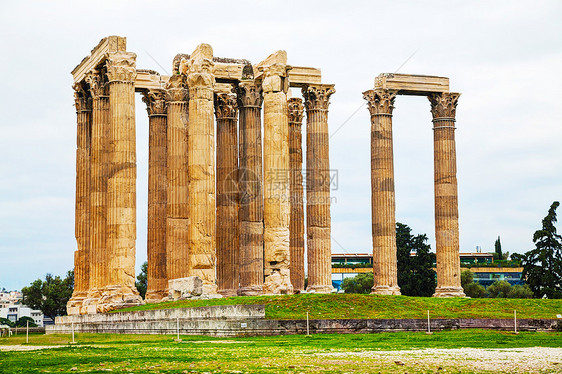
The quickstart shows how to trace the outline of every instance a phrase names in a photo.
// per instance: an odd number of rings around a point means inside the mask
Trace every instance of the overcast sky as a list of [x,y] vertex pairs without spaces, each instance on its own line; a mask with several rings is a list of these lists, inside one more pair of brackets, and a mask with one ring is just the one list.
[[[533,247],[532,236],[553,201],[562,199],[562,4],[558,1],[408,1],[394,2],[278,1],[256,2],[216,1],[170,1],[25,2],[1,0],[0,5],[0,80],[0,288],[19,289],[47,272],[62,275],[73,267],[76,122],[70,72],[103,37],[110,35],[126,36],[128,50],[137,53],[137,67],[170,72],[173,57],[178,53],[191,53],[198,43],[211,43],[215,56],[250,59],[255,64],[276,50],[287,50],[289,64],[322,68],[323,82],[336,84],[329,115],[331,168],[339,170],[339,184],[332,210],[333,253],[371,252],[370,173],[370,118],[361,93],[373,87],[374,76],[386,72],[449,76],[451,90],[462,93],[457,110],[457,147],[461,251],[468,252],[479,246],[489,251],[500,234],[504,251],[524,252]],[[425,97],[401,97],[396,100],[393,118],[397,220],[409,225],[415,233],[426,233],[434,249],[433,144],[430,105]],[[143,103],[137,98],[138,215],[137,268],[146,260],[147,168],[148,121]]]

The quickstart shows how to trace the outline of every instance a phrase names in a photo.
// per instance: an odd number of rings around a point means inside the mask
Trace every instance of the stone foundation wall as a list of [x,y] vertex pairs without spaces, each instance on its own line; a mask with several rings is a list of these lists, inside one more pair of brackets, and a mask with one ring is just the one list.
[[[233,305],[231,306],[216,306],[193,308],[154,310],[105,314],[67,316],[57,317],[55,326],[46,326],[46,334],[71,333],[74,327],[74,332],[103,333],[150,334],[177,334],[178,324],[181,335],[237,336],[306,334],[306,320],[265,320],[265,307],[261,305]],[[338,319],[334,320],[309,320],[310,334],[327,333],[371,333],[397,331],[427,331],[427,319]],[[501,330],[509,331],[514,329],[514,321],[510,319],[431,319],[431,331],[451,329],[464,329],[471,328]],[[517,321],[517,331],[553,331],[556,327],[558,320],[522,319]]]

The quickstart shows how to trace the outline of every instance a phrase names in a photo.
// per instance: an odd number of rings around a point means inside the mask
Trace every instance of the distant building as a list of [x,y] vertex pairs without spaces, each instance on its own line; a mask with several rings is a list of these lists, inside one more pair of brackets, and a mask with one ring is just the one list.
[[7,292],[0,293],[0,318],[5,318],[14,323],[23,317],[29,317],[33,319],[35,323],[40,327],[44,327],[44,314],[39,310],[34,310],[26,306],[21,304],[22,296],[21,292],[15,291]]
[[[460,253],[461,268],[466,268],[474,273],[474,281],[479,283],[484,286],[488,286],[498,280],[504,280],[508,282],[512,285],[521,285],[525,283],[522,277],[522,267],[506,267],[494,266],[493,257],[493,253],[472,252],[470,253]],[[344,279],[357,276],[359,273],[372,273],[373,259],[372,254],[366,253],[359,253],[355,254],[332,254],[332,283],[333,287],[339,290]],[[414,256],[415,252],[410,254]]]

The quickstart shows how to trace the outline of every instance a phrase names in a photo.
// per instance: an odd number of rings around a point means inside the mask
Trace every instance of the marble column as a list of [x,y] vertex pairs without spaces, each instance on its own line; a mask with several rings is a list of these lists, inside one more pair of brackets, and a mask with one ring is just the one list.
[[216,155],[216,187],[217,191],[216,212],[216,234],[217,282],[218,292],[224,296],[236,296],[239,288],[239,258],[240,254],[239,241],[238,201],[239,197],[238,190],[238,148],[237,119],[238,113],[235,94],[219,93],[215,95],[215,110],[217,126]]
[[148,260],[147,277],[147,290],[145,298],[146,302],[158,302],[168,297],[168,289],[166,261],[166,217],[167,185],[166,167],[167,159],[167,107],[165,90],[148,90],[143,93],[143,100],[146,104],[149,118],[149,149],[148,172],[148,200],[147,255]]
[[168,280],[187,277],[189,275],[188,254],[188,173],[187,131],[188,119],[188,95],[184,75],[174,74],[169,80],[166,87],[167,111],[167,147],[166,180],[167,186],[166,225],[166,267]]
[[288,102],[289,128],[289,148],[291,180],[290,189],[290,255],[290,276],[294,291],[304,291],[305,270],[304,259],[305,252],[304,225],[303,188],[303,181],[302,168],[303,164],[302,147],[302,128],[303,112],[304,108],[302,103],[302,99],[296,98],[290,98]]
[[431,110],[433,117],[434,143],[434,166],[435,210],[437,277],[437,286],[434,297],[465,297],[462,286],[461,287],[459,245],[458,196],[456,172],[455,119],[457,104],[460,94],[456,93],[429,94],[428,98],[431,103]]
[[240,285],[239,294],[243,296],[261,295],[263,291],[264,271],[263,217],[264,211],[262,175],[262,147],[261,124],[261,110],[263,98],[261,85],[252,80],[247,80],[239,83],[237,90],[237,94],[239,113],[239,194],[240,266]]
[[388,90],[372,90],[364,92],[364,97],[368,102],[368,106],[371,116],[371,162],[372,216],[373,260],[374,285],[371,293],[386,295],[400,295],[400,290],[397,279],[397,259],[394,179],[393,158],[392,113],[397,92]]
[[188,235],[190,276],[199,276],[203,283],[203,292],[215,295],[217,291],[215,270],[216,262],[215,248],[216,244],[215,177],[215,155],[213,99],[215,79],[213,73],[213,52],[211,46],[206,44],[200,44],[193,53],[188,60],[187,81],[189,92],[188,160],[188,193],[189,207],[188,212],[189,222]]
[[77,243],[77,249],[74,255],[74,288],[72,296],[67,305],[67,313],[70,315],[80,314],[80,310],[89,288],[89,263],[90,241],[90,154],[91,132],[91,117],[92,105],[91,98],[87,89],[84,83],[79,83],[74,85],[75,93],[74,92],[77,117],[77,139],[76,162],[76,188],[75,211],[75,236]]
[[108,167],[109,132],[109,87],[105,70],[97,71],[89,72],[86,78],[92,99],[91,132],[90,157],[90,243],[89,266],[89,288],[87,297],[80,313],[96,313],[98,301],[101,296],[102,289],[107,283],[108,266],[106,241],[107,225],[107,189]]
[[307,227],[308,291],[323,293],[327,293],[333,290],[331,278],[331,228],[330,205],[330,189],[331,181],[329,157],[328,109],[330,96],[335,92],[334,85],[319,85],[308,85],[302,90],[307,114],[307,155],[306,159]]
[[112,309],[144,303],[135,287],[136,197],[136,147],[134,86],[136,74],[135,62],[136,54],[127,52],[109,53],[106,64],[109,83],[110,122],[109,173],[107,192],[107,248],[109,265],[108,270],[108,284],[104,288],[98,307],[98,311],[104,312]]
[[265,68],[262,86],[264,95],[264,277],[264,294],[291,294],[293,290],[290,279],[290,260],[289,231],[290,209],[289,199],[290,191],[290,171],[288,137],[288,110],[286,93],[288,89],[287,66],[283,63],[275,63]]

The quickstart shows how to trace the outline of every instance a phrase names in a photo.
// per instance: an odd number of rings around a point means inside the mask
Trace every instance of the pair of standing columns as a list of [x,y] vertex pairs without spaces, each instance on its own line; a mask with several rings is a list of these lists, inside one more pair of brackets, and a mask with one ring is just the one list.
[[[380,89],[365,92],[364,97],[368,102],[371,119],[371,162],[372,208],[373,260],[374,284],[372,292],[378,294],[399,295],[400,291],[397,280],[396,233],[392,125],[392,112],[397,91]],[[431,103],[434,127],[435,220],[436,230],[437,284],[434,297],[464,296],[460,281],[460,271],[456,159],[454,132],[455,115],[459,94],[453,93],[436,93],[428,96]]]

